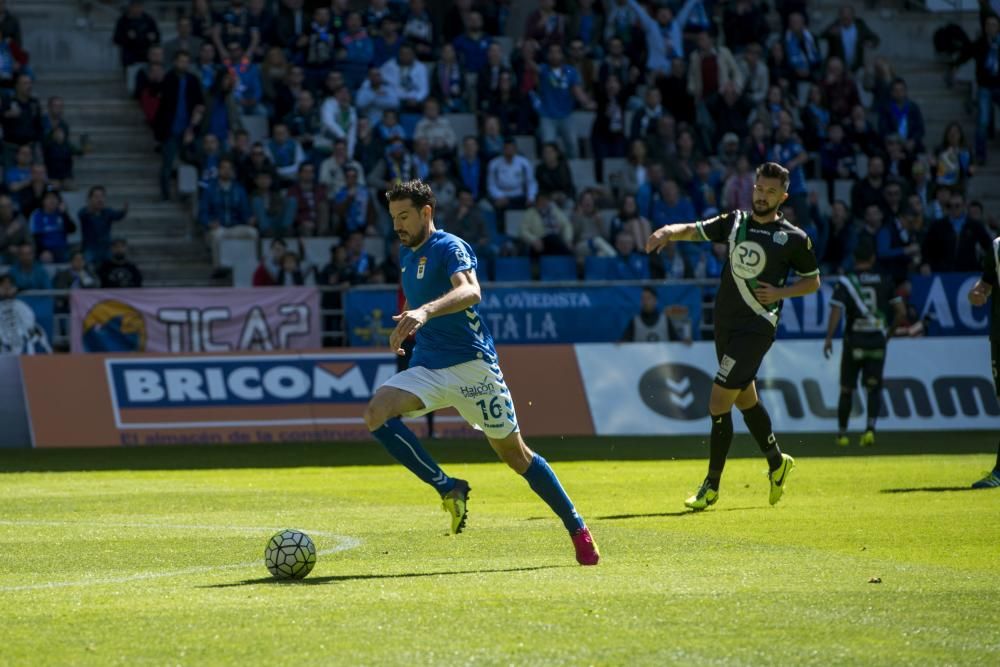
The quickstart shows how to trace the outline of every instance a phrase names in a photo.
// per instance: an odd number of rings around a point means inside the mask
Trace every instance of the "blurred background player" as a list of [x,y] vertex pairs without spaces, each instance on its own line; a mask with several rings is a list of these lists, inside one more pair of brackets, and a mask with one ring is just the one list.
[[393,227],[403,247],[400,257],[402,287],[406,298],[405,309],[393,318],[398,323],[390,337],[390,346],[402,356],[402,342],[413,333],[417,338],[409,368],[389,378],[378,390],[365,409],[364,418],[369,430],[391,455],[441,495],[444,509],[451,515],[451,533],[461,533],[467,518],[468,481],[447,476],[400,418],[418,416],[446,407],[454,407],[468,423],[482,431],[501,459],[522,476],[565,524],[581,565],[597,565],[600,555],[588,529],[546,460],[528,448],[520,434],[512,397],[505,383],[491,335],[477,308],[482,296],[475,271],[477,260],[470,246],[460,238],[436,228],[433,219],[436,200],[430,186],[418,180],[395,183],[386,194]]
[[[723,268],[720,287],[716,297],[714,334],[719,367],[711,392],[709,410],[712,422],[708,474],[697,492],[685,501],[687,508],[702,510],[718,501],[721,477],[733,436],[731,409],[734,404],[742,411],[747,427],[768,461],[770,486],[769,501],[772,506],[780,500],[794,462],[792,457],[780,451],[767,411],[759,401],[755,385],[755,376],[775,337],[782,299],[811,294],[820,288],[819,270],[811,241],[804,231],[785,220],[778,208],[788,199],[789,171],[777,163],[767,162],[757,168],[752,197],[752,210],[737,210],[706,220],[665,226],[655,231],[646,242],[646,252],[653,254],[672,241],[709,241],[728,244],[728,258]],[[785,286],[790,268],[801,277],[797,282]]]
[[[410,335],[402,342],[401,347],[404,353],[403,355],[397,355],[397,372],[401,372],[409,368],[410,362],[412,358],[416,338],[415,333]],[[398,312],[405,312],[406,299],[401,282],[397,292],[397,308]],[[427,431],[427,438],[432,439],[435,437],[434,432],[434,413],[429,411],[426,415]]]
[[[832,356],[834,336],[843,315],[845,320],[840,371],[840,393],[838,407],[838,428],[837,445],[848,446],[847,428],[859,374],[867,393],[867,419],[866,428],[858,443],[864,448],[875,443],[875,424],[880,411],[885,358],[889,334],[906,316],[902,298],[895,294],[893,277],[876,270],[876,250],[872,242],[862,241],[854,251],[854,269],[841,277],[834,288],[827,334],[823,349],[825,358]],[[893,320],[888,323],[888,313],[891,307]]]
[[[993,240],[991,250],[984,258],[982,275],[968,294],[968,301],[975,306],[981,306],[990,300],[990,330],[991,364],[995,387],[999,399],[1000,397],[1000,377],[998,377],[998,361],[1000,361],[1000,299],[990,298],[1000,281],[1000,236]],[[997,459],[993,470],[986,473],[983,478],[973,483],[971,488],[1000,488],[1000,444],[998,444]]]

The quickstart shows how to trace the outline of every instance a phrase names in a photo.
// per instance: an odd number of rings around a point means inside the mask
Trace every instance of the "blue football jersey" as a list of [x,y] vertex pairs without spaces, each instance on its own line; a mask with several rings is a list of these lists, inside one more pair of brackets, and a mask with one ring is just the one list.
[[[417,251],[403,246],[400,253],[402,289],[411,310],[437,299],[452,289],[451,276],[459,271],[476,270],[477,260],[470,246],[461,238],[443,231],[435,231]],[[415,346],[410,366],[421,366],[434,369],[445,368],[477,359],[494,360],[496,356],[494,342],[485,322],[480,318],[478,304],[462,311],[429,319],[417,332]]]

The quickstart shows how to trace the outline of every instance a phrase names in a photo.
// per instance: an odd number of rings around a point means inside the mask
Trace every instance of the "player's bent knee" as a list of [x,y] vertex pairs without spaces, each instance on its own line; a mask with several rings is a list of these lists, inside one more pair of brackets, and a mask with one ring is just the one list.
[[519,432],[515,431],[503,439],[490,439],[491,446],[500,458],[511,468],[522,475],[530,466],[534,453],[524,442]]
[[370,431],[374,431],[384,425],[386,421],[399,414],[393,414],[393,402],[388,393],[380,390],[375,395],[370,401],[363,412],[363,418],[366,425]]

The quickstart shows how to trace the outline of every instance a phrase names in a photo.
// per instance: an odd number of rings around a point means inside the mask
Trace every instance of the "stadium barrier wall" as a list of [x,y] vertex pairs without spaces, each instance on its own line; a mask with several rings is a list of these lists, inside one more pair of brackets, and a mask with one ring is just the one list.
[[[19,357],[35,447],[130,446],[206,443],[257,443],[303,441],[364,440],[370,438],[361,415],[374,390],[396,371],[396,357],[384,349],[305,353],[238,353],[214,355],[87,355]],[[501,351],[505,379],[518,401],[518,420],[527,435],[594,434],[574,351],[570,346],[519,346]],[[442,437],[470,437],[476,433],[452,410],[438,415],[435,432]],[[420,436],[424,433],[424,419],[410,420]]]
[[[701,342],[686,346],[679,344],[598,344],[574,346],[597,435],[703,435],[707,433],[709,396],[718,364],[713,343]],[[1000,429],[1000,409],[991,377],[989,341],[984,338],[944,338],[896,339],[889,344],[885,372],[882,416],[877,427],[881,430],[973,430]],[[842,340],[835,341],[835,354],[828,360],[822,356],[822,341],[778,341],[769,352],[758,375],[758,390],[777,432],[835,432],[839,385],[839,369]],[[856,392],[852,415],[854,430],[863,428],[860,392]],[[745,432],[742,418],[736,418],[733,425]]]
[[0,448],[25,448],[30,446],[31,438],[19,357],[12,355],[0,355]]
[[314,287],[276,287],[268,288],[139,289],[97,290],[71,290],[71,352],[168,352],[177,353],[252,350],[304,350],[320,348],[322,328],[319,291]]

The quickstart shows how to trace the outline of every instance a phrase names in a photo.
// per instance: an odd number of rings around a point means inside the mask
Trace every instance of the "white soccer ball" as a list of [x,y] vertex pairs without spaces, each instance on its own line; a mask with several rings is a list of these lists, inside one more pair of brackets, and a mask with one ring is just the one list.
[[308,575],[315,565],[316,559],[316,548],[310,537],[303,532],[292,529],[285,529],[272,536],[268,542],[265,551],[265,564],[270,573],[275,577],[281,579],[301,579]]

